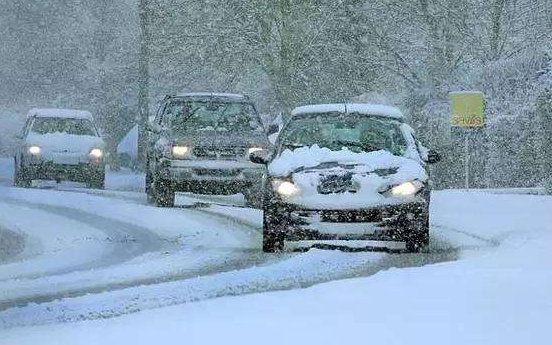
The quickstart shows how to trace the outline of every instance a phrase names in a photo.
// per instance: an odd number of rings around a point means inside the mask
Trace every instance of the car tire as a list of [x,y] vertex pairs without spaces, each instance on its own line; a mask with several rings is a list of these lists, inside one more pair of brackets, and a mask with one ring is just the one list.
[[420,219],[415,223],[413,225],[410,230],[411,230],[405,242],[406,246],[406,250],[411,253],[425,253],[429,252],[429,240],[430,236],[429,229],[429,217],[427,212],[420,216],[423,219]]
[[32,184],[32,179],[27,176],[27,175],[23,169],[24,168],[18,167],[16,165],[16,168],[14,174],[14,186],[22,188],[30,188]]
[[105,172],[95,175],[93,175],[88,184],[88,187],[92,189],[105,189]]
[[154,205],[158,207],[174,207],[175,203],[175,198],[176,190],[172,183],[168,181],[158,178],[154,178],[153,184],[151,192]]
[[284,247],[284,235],[287,222],[285,221],[282,213],[278,211],[277,207],[265,205],[263,208],[263,252],[268,253],[272,253],[282,251]]

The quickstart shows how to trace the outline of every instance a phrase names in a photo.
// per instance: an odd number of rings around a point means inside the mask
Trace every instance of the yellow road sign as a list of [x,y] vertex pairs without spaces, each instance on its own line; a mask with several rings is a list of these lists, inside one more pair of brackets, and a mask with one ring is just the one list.
[[451,92],[450,95],[451,121],[451,125],[455,127],[462,127],[475,128],[484,127],[485,123],[484,112],[484,102],[483,93],[475,91],[463,91],[459,92]]

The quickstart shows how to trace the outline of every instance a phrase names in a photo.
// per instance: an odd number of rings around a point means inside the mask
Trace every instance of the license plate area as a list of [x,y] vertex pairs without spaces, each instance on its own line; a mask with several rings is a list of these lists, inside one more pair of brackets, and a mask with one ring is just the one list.
[[54,154],[53,158],[53,162],[56,164],[63,165],[78,165],[80,160],[78,156],[74,155],[60,154]]

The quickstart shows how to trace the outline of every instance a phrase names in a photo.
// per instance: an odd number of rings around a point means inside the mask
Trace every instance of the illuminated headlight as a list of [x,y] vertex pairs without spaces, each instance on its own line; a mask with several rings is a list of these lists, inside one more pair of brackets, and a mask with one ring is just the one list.
[[256,152],[261,151],[264,149],[260,147],[252,147],[250,148],[249,148],[248,152],[248,156],[253,153]]
[[189,147],[185,146],[176,145],[172,147],[172,154],[173,158],[177,159],[181,159],[185,158],[189,151]]
[[407,182],[394,187],[390,190],[390,194],[393,196],[401,197],[412,196],[419,192],[422,188],[424,184],[419,181],[414,181],[410,182]]
[[33,145],[28,148],[28,152],[33,155],[39,155],[41,152],[41,148],[39,146]]
[[296,185],[291,182],[288,181],[276,180],[272,183],[275,191],[282,196],[289,197],[296,195],[298,195],[301,191]]
[[103,156],[103,151],[100,149],[96,148],[91,150],[89,156],[95,159],[101,159]]

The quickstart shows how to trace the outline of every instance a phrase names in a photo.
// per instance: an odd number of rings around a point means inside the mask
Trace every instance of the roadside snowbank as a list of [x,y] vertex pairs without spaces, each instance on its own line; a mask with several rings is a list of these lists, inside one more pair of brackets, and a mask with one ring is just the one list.
[[218,299],[148,311],[113,319],[5,330],[0,331],[0,341],[3,345],[14,344],[50,343],[109,344],[131,343],[136,344],[185,342],[195,344],[227,343],[258,344],[261,338],[263,344],[336,344],[369,340],[374,343],[397,344],[431,344],[435,343],[458,344],[547,344],[549,340],[548,325],[552,315],[552,197],[453,192],[435,193],[432,209],[433,223],[496,245],[492,249],[466,250],[462,260],[415,268],[389,269],[370,277],[327,283],[306,289]]

